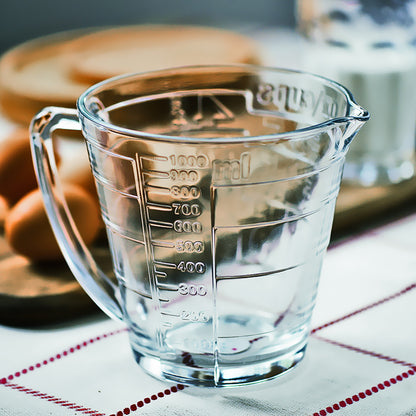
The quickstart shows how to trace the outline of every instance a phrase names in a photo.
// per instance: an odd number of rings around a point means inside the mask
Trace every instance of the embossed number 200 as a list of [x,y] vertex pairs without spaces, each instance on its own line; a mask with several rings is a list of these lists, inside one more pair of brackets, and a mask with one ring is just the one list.
[[190,311],[182,310],[180,314],[180,318],[183,320],[187,321],[200,322],[208,322],[209,319],[206,313],[202,311]]

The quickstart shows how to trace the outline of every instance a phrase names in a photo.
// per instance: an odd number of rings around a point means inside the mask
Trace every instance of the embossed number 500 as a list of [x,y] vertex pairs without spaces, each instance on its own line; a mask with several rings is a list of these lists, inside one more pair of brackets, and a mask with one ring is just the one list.
[[198,253],[202,253],[204,250],[204,245],[202,241],[188,241],[178,240],[176,243],[176,251],[178,252],[182,252],[191,253],[193,252]]

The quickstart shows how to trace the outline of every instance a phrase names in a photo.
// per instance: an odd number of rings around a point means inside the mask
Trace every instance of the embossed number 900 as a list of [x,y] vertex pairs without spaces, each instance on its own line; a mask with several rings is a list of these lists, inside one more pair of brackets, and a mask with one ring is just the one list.
[[198,181],[198,174],[196,171],[192,170],[180,170],[172,169],[170,172],[170,178],[174,181],[182,181],[191,182],[193,183]]

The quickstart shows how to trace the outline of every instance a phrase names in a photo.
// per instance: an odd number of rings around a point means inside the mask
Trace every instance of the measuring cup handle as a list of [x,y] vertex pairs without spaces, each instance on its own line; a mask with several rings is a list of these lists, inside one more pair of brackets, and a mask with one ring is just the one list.
[[66,203],[57,171],[56,161],[54,155],[52,134],[56,129],[73,130],[81,130],[80,124],[76,110],[56,107],[47,107],[35,116],[30,126],[32,155],[39,186],[42,193],[46,211],[54,233],[65,259],[74,275],[82,287],[104,312],[113,318],[122,319],[122,309],[118,300],[119,289],[98,266],[81,237]]

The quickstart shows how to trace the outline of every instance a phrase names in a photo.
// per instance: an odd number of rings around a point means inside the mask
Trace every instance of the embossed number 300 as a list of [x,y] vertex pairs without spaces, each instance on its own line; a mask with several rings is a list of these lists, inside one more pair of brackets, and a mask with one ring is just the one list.
[[179,293],[184,296],[188,295],[193,296],[204,296],[207,294],[207,290],[204,285],[196,285],[183,283],[179,283]]

